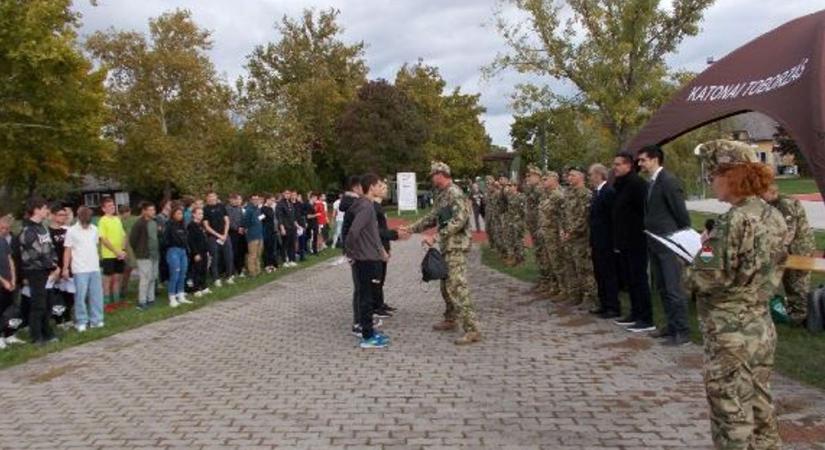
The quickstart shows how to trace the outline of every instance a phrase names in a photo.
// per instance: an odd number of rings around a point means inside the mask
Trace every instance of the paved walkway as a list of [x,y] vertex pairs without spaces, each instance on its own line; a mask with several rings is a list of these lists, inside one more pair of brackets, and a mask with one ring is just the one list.
[[[807,214],[809,222],[814,229],[821,230],[825,230],[825,204],[821,201],[814,201],[800,200]],[[692,211],[705,212],[719,214],[726,212],[730,208],[729,204],[720,202],[715,199],[707,199],[703,200],[693,200],[687,202],[687,208]]]
[[[387,296],[401,312],[384,326],[394,346],[381,351],[360,351],[350,333],[350,275],[346,266],[325,264],[293,275],[238,298],[0,372],[0,448],[152,449],[389,448],[537,448],[560,449],[611,448],[709,448],[706,408],[699,370],[701,359],[698,346],[668,350],[645,338],[635,338],[605,322],[564,312],[549,317],[543,304],[521,305],[527,285],[480,266],[477,253],[472,257],[471,281],[487,340],[479,345],[458,349],[451,342],[456,335],[430,332],[442,309],[437,287],[419,283],[417,266],[422,253],[413,240],[397,246],[391,266]],[[810,442],[825,441],[825,395],[778,377],[776,389],[783,430],[793,442],[785,448],[816,448]]]

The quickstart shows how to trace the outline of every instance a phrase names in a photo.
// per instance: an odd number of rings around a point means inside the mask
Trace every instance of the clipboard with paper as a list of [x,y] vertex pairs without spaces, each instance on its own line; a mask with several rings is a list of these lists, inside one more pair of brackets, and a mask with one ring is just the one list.
[[646,230],[645,233],[653,239],[660,243],[674,253],[681,259],[691,265],[702,248],[701,235],[691,228],[687,228],[664,236],[658,235]]

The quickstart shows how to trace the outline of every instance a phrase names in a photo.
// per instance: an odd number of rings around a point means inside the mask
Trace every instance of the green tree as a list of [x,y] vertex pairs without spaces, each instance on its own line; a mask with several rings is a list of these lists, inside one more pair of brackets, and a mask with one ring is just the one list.
[[107,72],[107,102],[114,118],[106,131],[118,144],[117,155],[111,169],[113,174],[132,188],[148,193],[158,194],[161,188],[165,197],[170,197],[173,188],[184,192],[198,192],[211,187],[219,187],[226,161],[232,156],[227,154],[235,131],[229,118],[232,91],[219,79],[207,52],[212,47],[210,32],[199,28],[187,10],[176,10],[149,20],[149,37],[136,32],[118,31],[97,32],[88,39],[87,48]]
[[428,160],[439,160],[448,163],[456,176],[473,176],[482,168],[482,157],[490,151],[491,140],[487,134],[480,117],[486,110],[480,103],[480,94],[461,94],[459,87],[445,95],[446,83],[435,67],[427,66],[420,60],[414,65],[405,64],[396,75],[395,85],[410,98],[426,121],[430,132],[424,147]]
[[101,138],[101,131],[106,119],[103,83],[105,72],[93,69],[92,65],[82,54],[77,45],[78,14],[71,11],[69,0],[0,0],[0,125],[0,185],[13,197],[29,196],[52,185],[67,190],[80,175],[96,170],[98,161],[109,159],[110,144]]
[[[668,8],[663,7],[660,0],[565,0],[561,2],[550,0],[503,0],[507,4],[512,4],[527,17],[524,22],[512,23],[500,8],[496,16],[497,27],[510,51],[499,56],[486,70],[488,76],[506,68],[570,82],[578,91],[576,95],[583,105],[597,114],[617,145],[625,144],[633,134],[671,94],[676,74],[670,73],[664,58],[674,51],[685,37],[697,35],[704,10],[713,4],[713,0],[673,0]],[[544,87],[524,85],[522,94],[534,97],[538,93],[557,99],[559,95]]]
[[347,173],[361,173],[369,171],[384,175],[393,174],[398,171],[408,171],[423,172],[428,164],[423,145],[427,141],[428,126],[412,101],[402,92],[383,79],[369,82],[360,88],[356,99],[348,105],[339,122],[337,129],[340,142],[339,157]]
[[276,27],[280,40],[256,47],[247,60],[248,75],[245,81],[246,95],[256,98],[260,101],[284,106],[287,115],[300,124],[305,140],[304,148],[309,148],[314,167],[326,185],[339,182],[345,176],[339,156],[336,124],[348,103],[355,98],[358,87],[366,82],[367,67],[363,59],[364,49],[363,41],[348,45],[341,40],[342,28],[336,21],[340,11],[329,9],[324,11],[305,10],[300,18],[295,19],[284,16]]
[[773,135],[775,143],[773,151],[783,156],[790,154],[794,156],[795,163],[798,167],[800,175],[808,176],[810,175],[806,159],[798,145],[785,128],[781,126],[777,126]]

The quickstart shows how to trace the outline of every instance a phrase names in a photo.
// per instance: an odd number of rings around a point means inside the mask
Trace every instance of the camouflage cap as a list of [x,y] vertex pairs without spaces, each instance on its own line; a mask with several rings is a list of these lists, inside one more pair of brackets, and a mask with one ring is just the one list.
[[430,175],[433,175],[437,173],[441,173],[449,176],[451,175],[450,168],[447,164],[439,161],[433,161],[431,165]]
[[695,148],[694,152],[704,164],[706,174],[712,174],[720,165],[727,164],[733,164],[749,162],[759,162],[754,149],[747,144],[742,142],[720,139],[702,143]]
[[557,172],[550,170],[549,170],[545,172],[544,173],[542,177],[544,179],[548,179],[552,178],[559,179],[559,176]]
[[583,167],[575,165],[571,165],[566,168],[566,172],[570,172],[574,171],[578,172],[582,174],[586,174],[587,172]]
[[542,171],[536,166],[532,164],[527,165],[526,174],[528,176],[535,175],[541,177],[542,175]]

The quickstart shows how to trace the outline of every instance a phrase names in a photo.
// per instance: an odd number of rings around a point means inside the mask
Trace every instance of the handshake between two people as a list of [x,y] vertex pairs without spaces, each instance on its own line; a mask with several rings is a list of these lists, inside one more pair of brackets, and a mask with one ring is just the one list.
[[[400,240],[408,240],[413,234],[407,226],[402,226],[397,229],[398,235]],[[431,247],[435,244],[436,236],[434,235],[425,235],[422,239],[422,245],[427,247]]]

